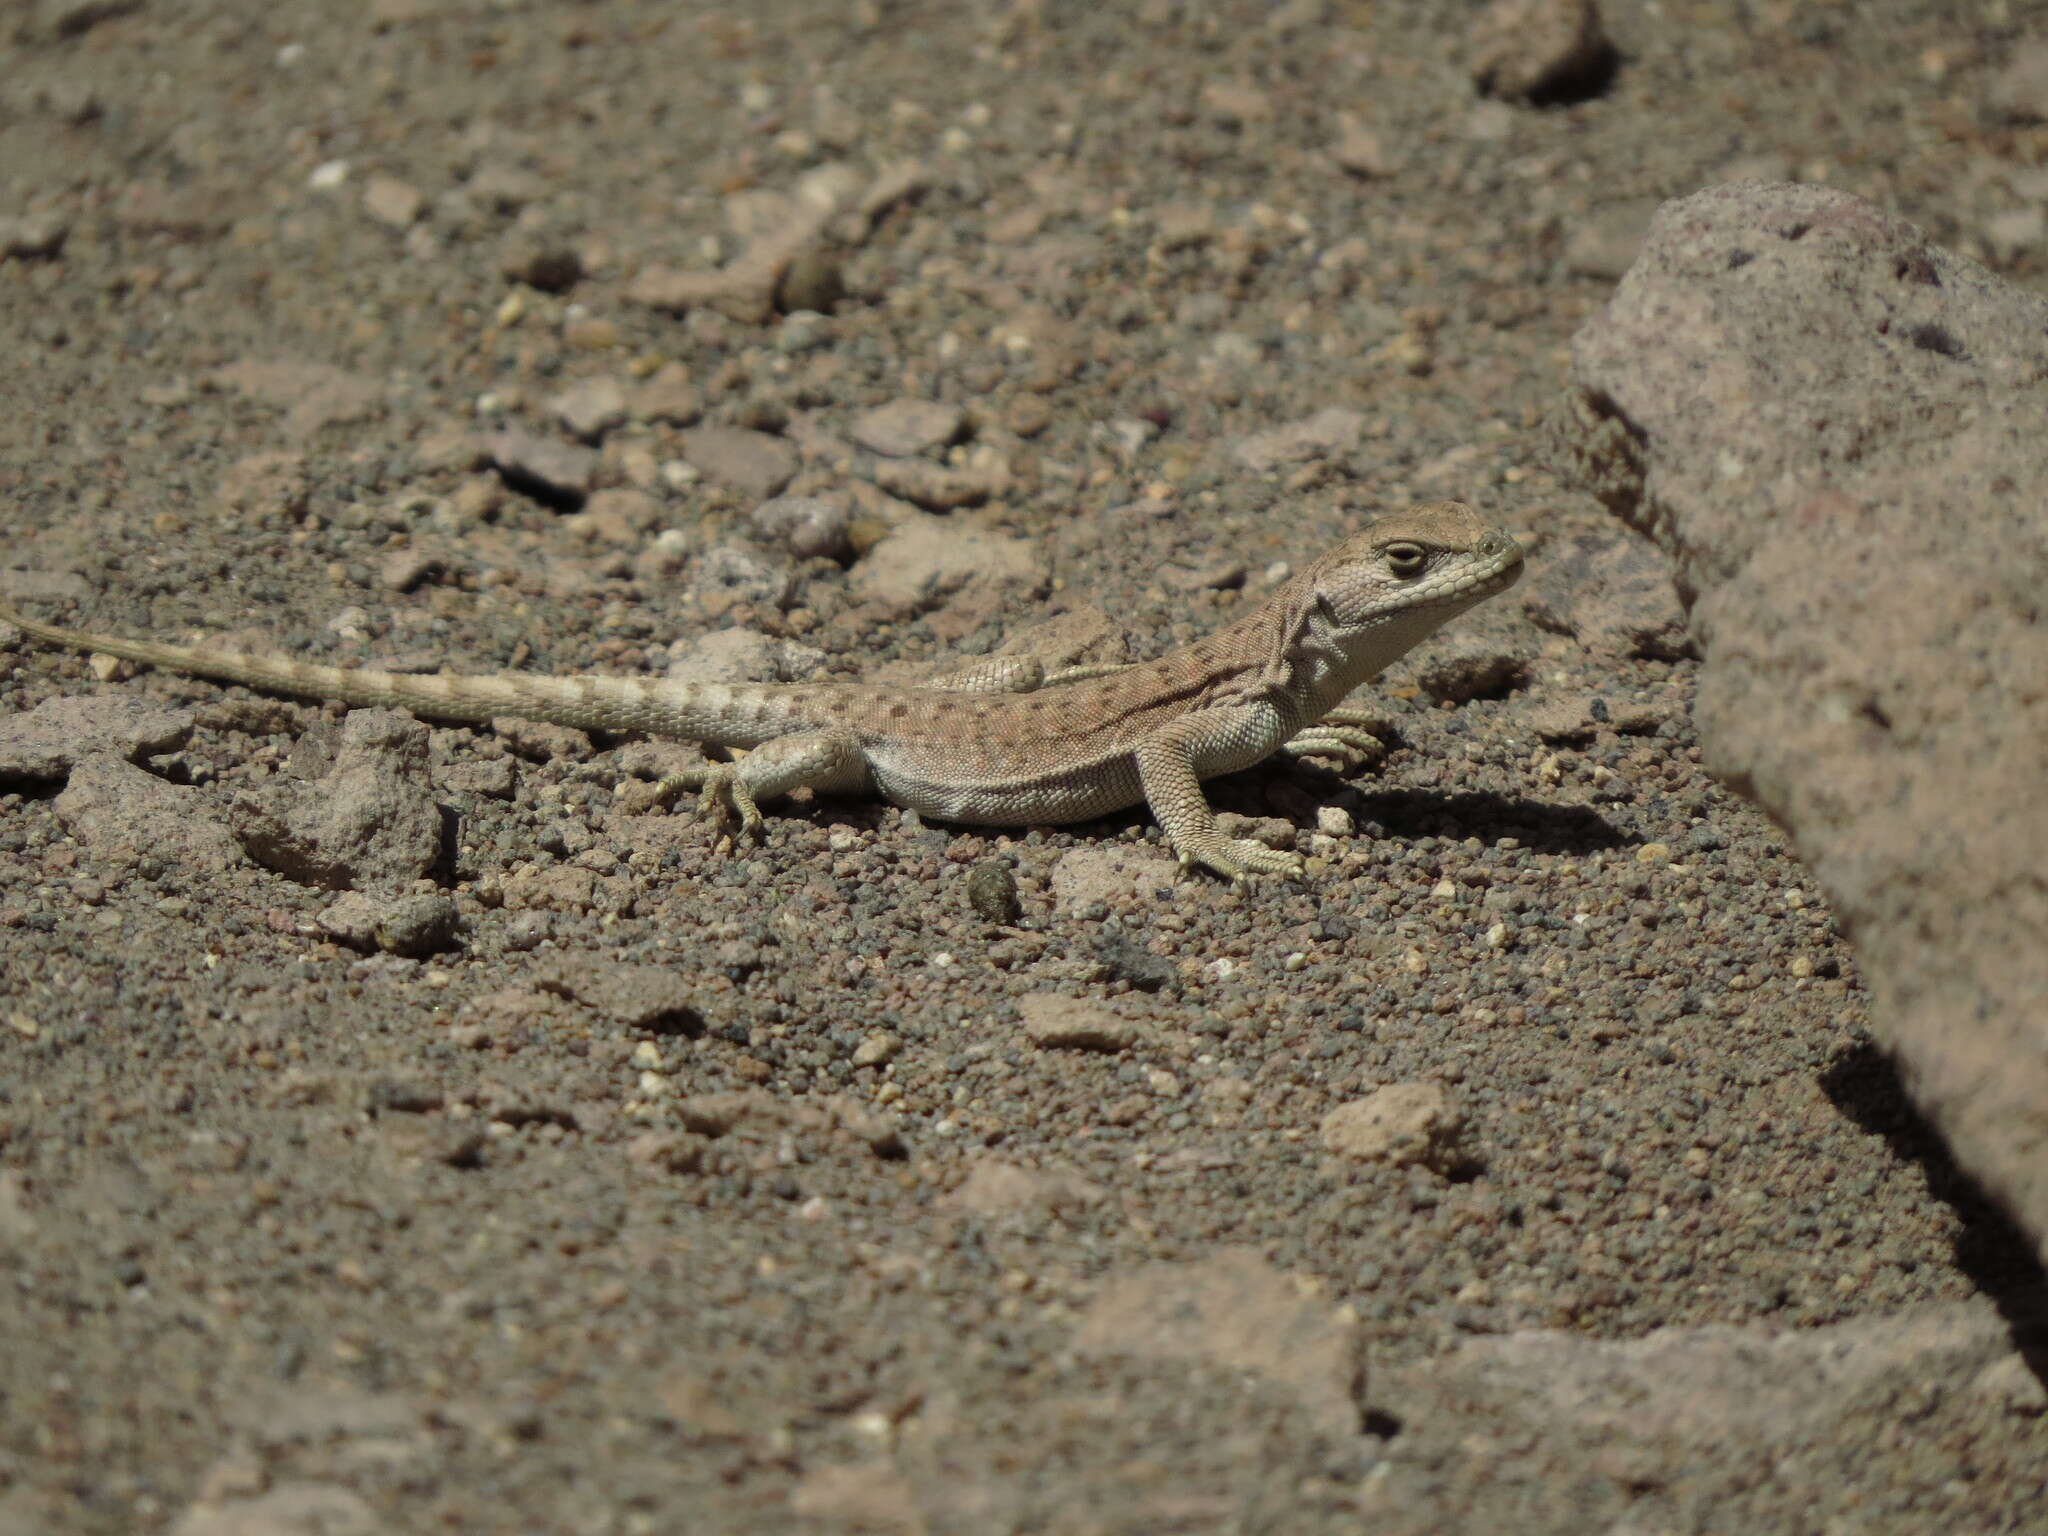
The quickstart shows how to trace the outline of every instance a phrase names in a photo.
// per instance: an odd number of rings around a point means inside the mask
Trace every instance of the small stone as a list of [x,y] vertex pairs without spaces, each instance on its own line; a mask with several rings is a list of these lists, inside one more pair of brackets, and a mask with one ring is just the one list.
[[574,435],[587,442],[595,442],[627,419],[628,409],[625,387],[615,378],[600,376],[580,380],[549,400],[548,409]]
[[1040,992],[1017,998],[1017,1005],[1027,1038],[1041,1048],[1072,1049],[1113,1053],[1134,1047],[1142,1037],[1141,1027],[1099,1003]]
[[2048,211],[2037,205],[1991,215],[1985,220],[1983,227],[1986,241],[1999,260],[2009,262],[2041,246],[2048,235]]
[[584,264],[575,249],[559,239],[520,232],[509,237],[499,253],[499,269],[504,278],[545,293],[563,293],[574,287],[585,275]]
[[1055,415],[1051,404],[1038,395],[1023,395],[1012,401],[1004,410],[1003,423],[1008,430],[1022,438],[1034,438],[1051,425]]
[[1330,1151],[1362,1161],[1386,1163],[1398,1167],[1420,1164],[1444,1173],[1457,1165],[1456,1145],[1464,1123],[1462,1112],[1442,1085],[1435,1082],[1411,1082],[1385,1086],[1364,1099],[1342,1105],[1325,1116],[1320,1131],[1322,1143]]
[[580,507],[590,492],[599,462],[597,454],[588,448],[552,441],[517,430],[492,434],[485,447],[492,462],[512,487],[554,503]]
[[1195,1261],[1121,1267],[1110,1272],[1079,1321],[1072,1345],[1084,1357],[1125,1357],[1207,1367],[1233,1387],[1248,1376],[1294,1398],[1322,1432],[1345,1441],[1358,1436],[1364,1374],[1359,1323],[1352,1310],[1338,1306],[1312,1280],[1277,1269],[1254,1249],[1226,1248]]
[[1339,458],[1358,450],[1368,421],[1363,413],[1347,407],[1331,406],[1291,425],[1247,436],[1239,442],[1235,450],[1240,461],[1255,472],[1270,474],[1326,459]]
[[627,1158],[638,1166],[662,1173],[696,1173],[702,1166],[705,1144],[702,1138],[685,1133],[669,1132],[651,1132],[635,1138],[626,1145]]
[[1437,637],[1415,666],[1415,681],[1425,695],[1437,703],[1463,704],[1476,699],[1500,697],[1523,683],[1527,671],[1519,658],[1500,649],[1499,642],[1487,639],[1484,635],[1455,630],[1449,635]]
[[516,771],[513,759],[508,756],[447,764],[434,770],[433,781],[437,789],[449,793],[474,795],[495,799],[510,799],[516,788]]
[[955,442],[966,432],[966,415],[958,406],[913,398],[899,398],[864,414],[851,426],[853,440],[874,452],[892,457],[911,457]]
[[827,251],[805,251],[791,260],[778,285],[776,295],[776,307],[786,314],[806,312],[829,314],[846,293],[842,264]]
[[475,202],[499,214],[515,214],[531,203],[544,199],[551,189],[548,182],[538,174],[504,161],[487,161],[479,164],[466,183],[466,191]]
[[582,1002],[621,1029],[657,1035],[693,1035],[702,1031],[705,1022],[695,1003],[695,988],[687,976],[653,964],[588,962],[564,967],[539,981],[541,989]]
[[319,914],[318,925],[339,942],[360,949],[373,949],[417,959],[449,947],[458,921],[458,909],[446,892],[413,892],[393,896],[360,891],[347,892]]
[[742,604],[771,609],[785,609],[794,598],[799,573],[783,556],[753,545],[730,540],[709,548],[690,568],[688,596],[710,616],[719,616]]
[[1638,255],[1655,209],[1655,202],[1629,202],[1597,210],[1573,229],[1566,243],[1565,265],[1572,274],[1604,281],[1616,281],[1626,273]]
[[1001,926],[1013,926],[1022,914],[1015,877],[1009,865],[998,859],[984,859],[976,863],[968,873],[966,887],[969,903],[973,910],[986,921]]
[[1040,550],[1031,542],[945,518],[918,516],[901,519],[884,538],[870,548],[850,573],[849,588],[858,599],[905,611],[926,609],[971,582],[1038,588],[1047,575]]
[[991,1156],[982,1156],[972,1166],[965,1181],[940,1199],[943,1206],[1014,1226],[1038,1225],[1054,1214],[1100,1203],[1109,1193],[1103,1187],[1076,1174],[1050,1171]]
[[840,559],[850,552],[851,509],[843,497],[778,496],[758,504],[748,521],[755,538],[784,549],[799,559],[817,558]]
[[0,259],[50,259],[60,254],[69,231],[69,223],[56,214],[0,217]]
[[392,228],[405,229],[418,219],[426,200],[417,187],[390,176],[376,175],[369,178],[364,187],[363,200],[365,210],[373,219]]
[[290,772],[243,792],[231,805],[231,824],[244,849],[257,862],[303,884],[333,889],[394,888],[427,875],[440,861],[444,828],[427,769],[428,729],[405,713],[365,708],[348,713],[338,726],[325,722],[301,738],[290,762]]
[[1482,94],[1507,101],[1542,101],[1588,88],[1612,65],[1614,50],[1605,33],[1595,0],[1496,0],[1474,23],[1469,39],[1472,78]]
[[439,554],[413,546],[394,551],[381,562],[379,569],[379,582],[389,590],[407,593],[419,585],[442,565]]
[[182,747],[189,738],[196,719],[192,710],[163,708],[132,697],[107,693],[49,698],[30,711],[0,716],[0,782],[61,781],[82,758],[101,753],[133,762]]
[[969,506],[978,506],[1009,488],[1009,474],[993,463],[972,467],[949,467],[920,458],[879,460],[873,471],[874,483],[883,491],[931,511],[950,511]]
[[1268,93],[1254,86],[1230,81],[1213,80],[1203,86],[1200,95],[1201,104],[1212,116],[1226,123],[1243,125],[1270,121],[1275,114],[1273,100]]
[[687,425],[699,418],[704,410],[700,392],[692,386],[688,369],[681,363],[669,362],[631,391],[628,397],[628,408],[633,419]]
[[2048,1413],[2048,1391],[2024,1355],[2016,1351],[2001,1356],[1981,1369],[1971,1383],[1973,1390],[1997,1408],[2009,1414],[2031,1418]]
[[134,865],[146,859],[180,867],[189,875],[215,873],[243,864],[244,856],[232,833],[214,816],[212,799],[202,789],[174,786],[116,757],[96,754],[80,758],[71,768],[66,788],[51,802],[58,821],[69,834],[105,861]]
[[880,1066],[894,1059],[901,1051],[903,1042],[899,1036],[888,1032],[877,1032],[868,1036],[854,1050],[851,1057],[852,1065],[857,1068]]
[[767,433],[728,426],[703,426],[682,433],[682,458],[710,479],[760,500],[775,496],[786,487],[798,469],[798,454],[790,442]]
[[1391,175],[1394,168],[1383,144],[1380,134],[1355,114],[1339,112],[1336,119],[1337,133],[1329,153],[1341,168],[1360,177],[1375,179]]
[[2048,39],[2035,38],[2016,47],[2006,64],[1992,78],[1985,100],[1993,112],[2011,122],[2022,123],[2048,122]]

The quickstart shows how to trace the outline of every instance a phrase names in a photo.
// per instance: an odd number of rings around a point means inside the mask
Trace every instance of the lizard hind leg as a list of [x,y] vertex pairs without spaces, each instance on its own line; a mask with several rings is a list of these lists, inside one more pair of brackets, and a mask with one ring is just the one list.
[[[700,789],[699,814],[737,821],[740,834],[760,838],[764,821],[758,805],[801,788],[834,793],[859,793],[871,790],[873,782],[858,740],[851,732],[827,731],[797,733],[769,740],[734,763],[718,763],[680,770],[664,777],[656,786],[656,794],[665,799],[681,789]],[[731,845],[730,830],[719,839],[721,850]]]

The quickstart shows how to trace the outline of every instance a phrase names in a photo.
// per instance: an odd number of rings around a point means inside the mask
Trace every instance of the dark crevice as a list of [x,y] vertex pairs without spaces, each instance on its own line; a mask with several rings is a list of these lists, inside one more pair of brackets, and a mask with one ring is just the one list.
[[1953,1242],[1957,1268],[1991,1299],[2016,1332],[2016,1342],[2037,1374],[2048,1380],[2048,1280],[2029,1237],[1955,1161],[1943,1139],[1908,1098],[1894,1062],[1874,1041],[1862,1040],[1837,1055],[1822,1074],[1819,1084],[1832,1103],[1860,1128],[1882,1137],[1894,1155],[1921,1168],[1930,1194],[1950,1206],[1962,1224]]

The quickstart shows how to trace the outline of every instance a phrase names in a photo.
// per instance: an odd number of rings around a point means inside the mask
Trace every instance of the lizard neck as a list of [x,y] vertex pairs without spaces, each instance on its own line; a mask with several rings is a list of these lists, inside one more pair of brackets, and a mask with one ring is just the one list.
[[1376,677],[1437,628],[1435,617],[1394,613],[1368,628],[1340,628],[1329,623],[1320,610],[1308,609],[1290,647],[1291,692],[1305,720],[1320,719],[1357,688]]

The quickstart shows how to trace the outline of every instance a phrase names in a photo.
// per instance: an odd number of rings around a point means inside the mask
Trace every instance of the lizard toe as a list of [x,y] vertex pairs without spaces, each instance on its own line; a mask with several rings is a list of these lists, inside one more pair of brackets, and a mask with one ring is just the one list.
[[1270,848],[1250,839],[1218,839],[1183,849],[1180,853],[1180,866],[1185,869],[1200,865],[1242,887],[1253,874],[1289,877],[1301,874],[1304,862],[1298,854]]

